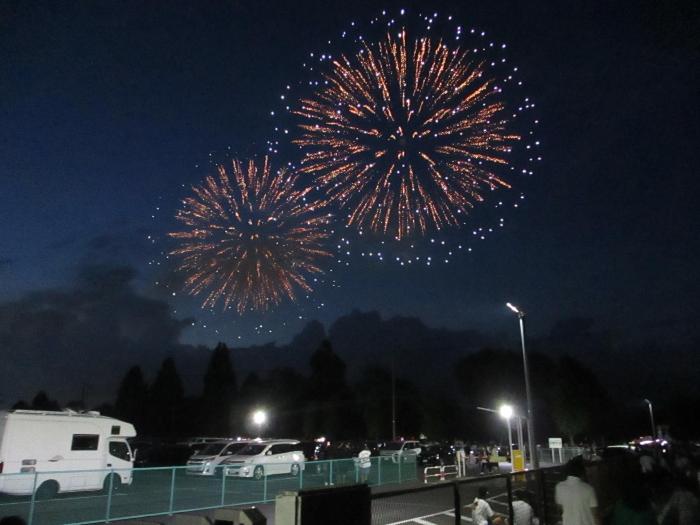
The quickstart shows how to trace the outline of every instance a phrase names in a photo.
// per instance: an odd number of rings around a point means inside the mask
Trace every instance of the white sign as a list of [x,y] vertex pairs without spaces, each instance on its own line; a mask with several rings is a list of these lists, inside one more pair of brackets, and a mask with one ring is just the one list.
[[550,438],[548,439],[549,443],[549,448],[554,449],[561,449],[563,445],[562,440],[562,438]]

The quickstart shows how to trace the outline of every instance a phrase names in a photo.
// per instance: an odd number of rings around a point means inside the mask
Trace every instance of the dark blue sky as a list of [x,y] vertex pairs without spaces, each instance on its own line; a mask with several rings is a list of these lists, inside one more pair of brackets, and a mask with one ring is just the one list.
[[[416,9],[411,2],[398,3],[301,1],[297,2],[3,2],[0,13],[0,301],[14,299],[34,290],[70,285],[80,265],[93,262],[130,263],[140,272],[139,289],[148,295],[167,298],[178,316],[198,316],[201,325],[186,332],[189,341],[288,339],[309,317],[329,321],[355,308],[418,316],[431,325],[498,331],[512,329],[513,320],[502,307],[506,299],[521,303],[530,312],[533,330],[544,332],[561,317],[585,316],[630,338],[697,337],[699,228],[697,149],[699,136],[697,7],[680,3],[634,2],[590,2],[575,6],[559,2],[421,2],[421,9],[452,15],[466,25],[482,28],[509,44],[512,59],[520,65],[541,113],[544,166],[527,184],[524,205],[507,213],[504,229],[447,265],[405,269],[355,258],[330,274],[342,287],[321,286],[313,301],[284,307],[271,316],[210,315],[197,310],[195,301],[169,297],[151,284],[164,276],[147,263],[156,259],[186,186],[199,182],[212,151],[263,154],[273,123],[268,115],[284,85],[301,76],[300,64],[306,54],[345,29],[351,20],[369,19],[384,7]],[[265,335],[253,335],[260,323]]]

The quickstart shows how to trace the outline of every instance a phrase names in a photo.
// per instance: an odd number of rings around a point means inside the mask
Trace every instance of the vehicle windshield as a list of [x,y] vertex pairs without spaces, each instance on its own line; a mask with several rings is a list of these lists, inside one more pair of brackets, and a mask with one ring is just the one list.
[[238,450],[237,455],[247,455],[251,456],[260,454],[266,447],[266,445],[258,444],[252,444],[248,445],[239,451]]
[[387,450],[400,450],[402,446],[403,442],[391,442],[386,444],[384,448]]
[[212,443],[209,444],[198,452],[198,455],[207,455],[207,456],[211,455],[215,456],[220,454],[223,449],[226,445],[226,443]]

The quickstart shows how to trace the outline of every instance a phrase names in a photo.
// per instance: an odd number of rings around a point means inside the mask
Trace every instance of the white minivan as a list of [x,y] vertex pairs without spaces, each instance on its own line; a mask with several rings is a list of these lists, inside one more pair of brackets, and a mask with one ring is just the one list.
[[392,462],[397,463],[401,458],[403,461],[407,461],[411,458],[416,458],[421,452],[420,444],[418,441],[408,440],[400,441],[390,442],[380,449],[380,456],[385,457],[392,457]]
[[39,498],[49,498],[60,492],[99,490],[111,487],[114,491],[132,482],[133,455],[126,439],[136,437],[136,432],[132,424],[91,412],[15,410],[8,412],[0,412],[0,493],[19,495],[31,494],[34,488]]
[[268,475],[281,474],[290,474],[295,477],[304,470],[305,460],[301,443],[295,440],[265,440],[267,441],[252,442],[223,463],[225,476],[252,478],[259,480]]
[[222,470],[216,468],[227,459],[235,455],[242,449],[248,445],[249,441],[245,440],[236,441],[232,440],[219,440],[207,443],[204,447],[189,458],[186,465],[186,470],[187,474],[209,476],[220,475]]

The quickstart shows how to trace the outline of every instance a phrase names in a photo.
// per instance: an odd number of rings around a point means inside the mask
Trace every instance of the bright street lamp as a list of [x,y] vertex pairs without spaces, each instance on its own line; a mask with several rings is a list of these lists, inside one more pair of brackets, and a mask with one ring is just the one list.
[[507,420],[509,420],[513,415],[513,410],[512,406],[505,404],[500,407],[499,411],[499,415],[503,418]]
[[518,316],[520,329],[522,351],[524,372],[526,392],[527,414],[527,421],[528,441],[532,467],[535,469],[539,468],[539,459],[536,453],[536,440],[534,430],[534,418],[532,406],[532,398],[531,393],[529,371],[525,342],[524,320],[525,312],[509,302],[505,305]]
[[509,450],[510,454],[511,472],[515,471],[514,470],[513,445],[511,423],[511,419],[513,415],[513,409],[511,405],[503,404],[499,409],[499,413],[502,418],[506,419],[508,432]]
[[254,424],[258,427],[258,432],[261,436],[261,430],[267,421],[268,417],[267,418],[267,414],[264,410],[260,410],[260,409],[253,412],[251,418]]

